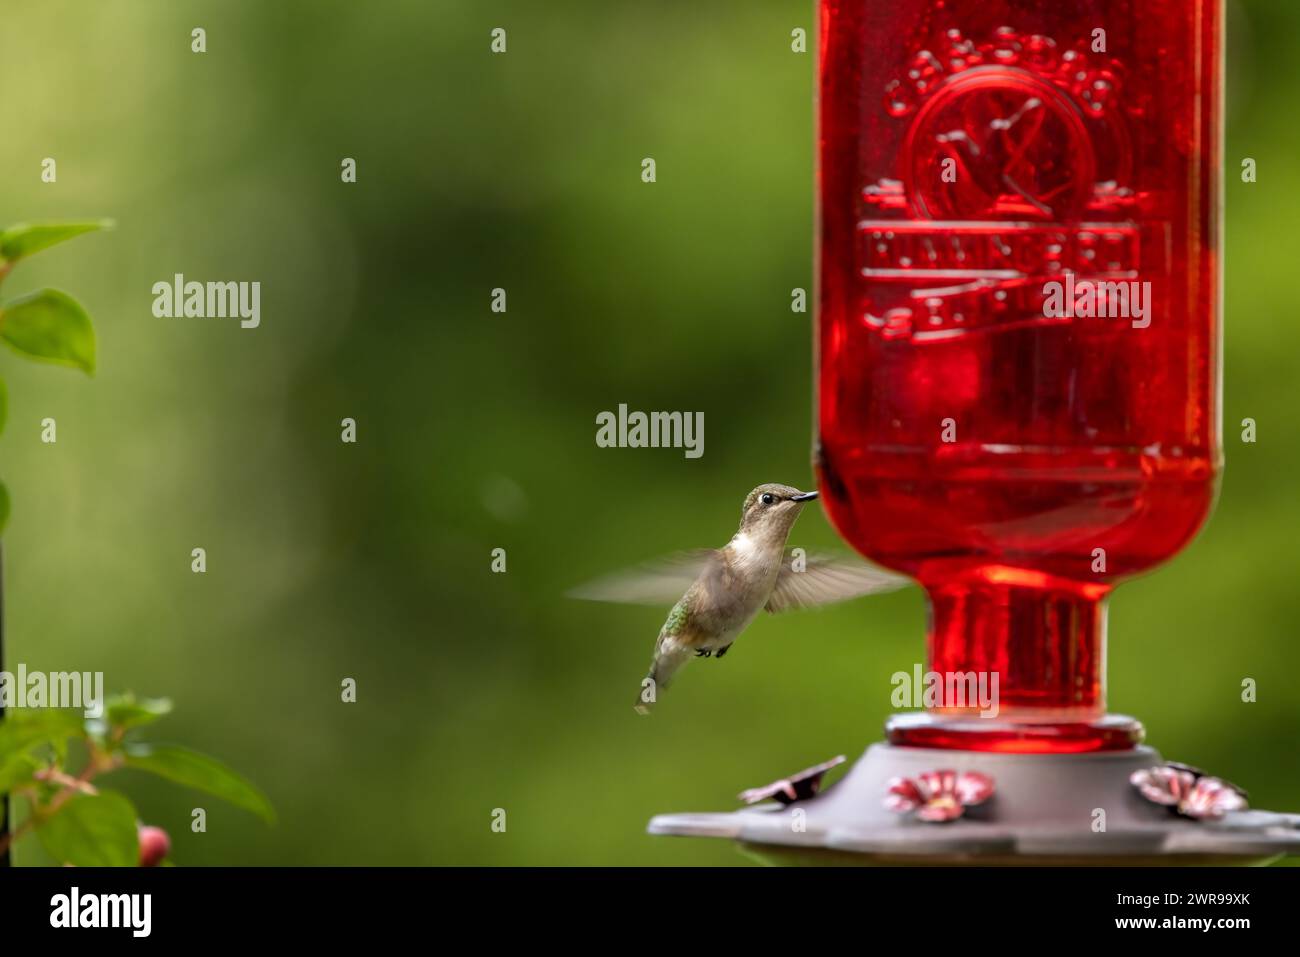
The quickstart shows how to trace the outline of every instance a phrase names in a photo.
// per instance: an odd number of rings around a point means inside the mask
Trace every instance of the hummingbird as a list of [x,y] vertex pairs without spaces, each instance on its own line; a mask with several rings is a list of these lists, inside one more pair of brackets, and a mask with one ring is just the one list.
[[895,590],[908,584],[908,579],[848,558],[832,555],[809,556],[785,548],[792,527],[807,503],[818,498],[818,491],[805,492],[783,484],[762,484],[751,491],[744,500],[739,529],[723,548],[690,551],[661,562],[597,580],[570,592],[571,596],[591,600],[656,605],[676,600],[656,638],[652,662],[636,699],[636,711],[646,715],[660,692],[668,688],[679,669],[693,658],[724,658],[734,641],[764,609],[771,613],[819,606],[864,595]]

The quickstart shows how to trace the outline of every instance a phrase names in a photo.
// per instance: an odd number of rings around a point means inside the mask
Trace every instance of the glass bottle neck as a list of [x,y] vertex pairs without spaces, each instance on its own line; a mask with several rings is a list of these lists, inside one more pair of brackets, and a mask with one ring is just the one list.
[[[928,680],[939,693],[925,700],[925,712],[895,715],[887,724],[888,741],[901,746],[1027,753],[1047,753],[1125,750],[1140,743],[1144,730],[1133,718],[1105,713],[1105,650],[1107,585],[1065,581],[1035,572],[1001,566],[986,566],[947,578],[929,588],[930,612]],[[972,706],[971,689],[979,689],[979,700]]]
[[[995,690],[1000,718],[1018,721],[1087,721],[1101,716],[1105,710],[1105,650],[1107,586],[1062,582],[1037,573],[1008,568],[984,567],[977,576],[946,582],[930,589],[929,670],[942,676],[974,674]],[[928,709],[950,713],[952,708]]]

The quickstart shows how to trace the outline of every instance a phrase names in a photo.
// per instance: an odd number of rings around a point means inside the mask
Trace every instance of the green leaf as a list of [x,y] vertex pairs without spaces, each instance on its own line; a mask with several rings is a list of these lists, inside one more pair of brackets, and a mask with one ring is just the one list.
[[162,698],[152,699],[148,698],[138,699],[130,692],[124,694],[111,696],[107,700],[105,706],[105,718],[110,727],[128,729],[150,723],[171,712],[172,706],[170,699]]
[[9,708],[0,724],[0,794],[32,779],[32,772],[46,763],[31,753],[40,748],[52,748],[56,754],[66,754],[67,739],[82,736],[82,718],[80,712],[69,709],[19,709]]
[[71,297],[57,290],[46,289],[12,301],[0,309],[0,337],[18,352],[41,360],[76,367],[92,375],[95,367],[95,337],[91,321],[83,308]]
[[0,258],[12,262],[33,254],[54,245],[87,233],[112,228],[114,224],[112,220],[103,219],[92,221],[40,224],[16,224],[0,233]]
[[179,746],[135,744],[125,748],[125,766],[151,772],[176,783],[206,792],[259,816],[268,823],[275,823],[275,812],[267,798],[250,782],[220,762],[203,754]]
[[62,742],[70,737],[80,737],[82,733],[82,713],[74,709],[24,708],[8,708],[0,725],[0,759],[27,752],[37,744]]
[[36,832],[47,853],[58,862],[82,866],[136,866],[139,861],[137,814],[131,802],[123,795],[110,791],[100,791],[97,795],[78,794],[50,816],[37,819]]
[[34,781],[34,772],[43,766],[41,761],[26,753],[19,753],[6,756],[0,756],[0,794],[7,793],[19,786]]

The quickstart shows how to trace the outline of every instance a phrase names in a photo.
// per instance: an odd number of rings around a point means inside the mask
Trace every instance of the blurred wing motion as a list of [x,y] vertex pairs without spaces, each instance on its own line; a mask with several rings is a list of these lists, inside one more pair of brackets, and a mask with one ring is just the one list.
[[584,600],[660,606],[675,604],[703,572],[719,559],[719,551],[711,549],[702,549],[681,553],[625,571],[605,576],[571,590],[567,596]]
[[771,613],[821,606],[865,595],[889,592],[912,584],[910,579],[844,556],[830,555],[811,555],[802,559],[803,571],[796,570],[791,551],[787,551],[776,583],[765,607]]

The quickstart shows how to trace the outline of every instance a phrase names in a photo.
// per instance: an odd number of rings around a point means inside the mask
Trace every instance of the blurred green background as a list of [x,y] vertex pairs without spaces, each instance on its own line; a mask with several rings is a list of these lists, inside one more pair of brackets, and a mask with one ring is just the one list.
[[[174,697],[178,708],[158,732],[221,757],[262,785],[282,815],[274,830],[231,808],[141,776],[121,782],[148,820],[172,832],[178,864],[506,864],[743,863],[730,843],[649,838],[643,828],[654,812],[732,808],[736,791],[878,739],[893,674],[922,655],[924,604],[915,590],[811,614],[759,620],[726,663],[691,667],[651,720],[628,707],[664,612],[571,602],[564,590],[603,571],[681,548],[721,544],[733,531],[743,493],[761,481],[810,484],[810,318],[790,313],[790,289],[811,286],[814,55],[791,53],[790,30],[816,26],[811,2],[235,2],[8,2],[0,49],[8,86],[0,105],[2,222],[111,215],[118,231],[77,240],[22,265],[5,284],[6,297],[51,284],[71,291],[95,316],[101,346],[96,378],[0,356],[12,403],[0,461],[15,507],[5,542],[9,668],[105,671],[108,688]],[[1228,468],[1217,512],[1199,540],[1167,568],[1121,588],[1112,603],[1109,673],[1111,709],[1139,715],[1162,752],[1242,783],[1257,806],[1300,811],[1297,565],[1300,341],[1290,281],[1300,212],[1298,4],[1275,0],[1233,7],[1228,134],[1225,438]],[[188,278],[262,281],[262,324],[153,318],[151,285],[179,271]],[[705,454],[596,448],[594,414],[618,406],[705,412]],[[794,542],[813,548],[837,543],[821,512],[809,509]],[[1259,160],[1259,183],[1244,186],[1235,174],[1244,155]],[[508,54],[489,54],[489,30],[507,28]],[[208,807],[208,833],[190,833],[190,809]],[[1259,680],[1259,703],[1240,703],[1242,677]],[[359,443],[339,442],[342,417],[357,418]],[[41,444],[39,421],[57,418],[58,444]],[[1244,416],[1259,420],[1258,444],[1239,441]],[[340,183],[340,160],[358,159],[358,183]],[[193,547],[208,549],[207,574],[189,571]],[[488,310],[493,287],[508,290],[507,314]],[[358,703],[340,703],[342,678],[358,680]],[[189,52],[194,26],[207,29],[207,54]],[[45,156],[57,158],[58,184],[39,181]],[[489,572],[494,547],[507,549],[508,573]],[[42,862],[34,840],[22,841],[18,862]],[[658,161],[658,183],[639,181],[645,156]],[[491,832],[492,809],[507,810],[507,833]]]

